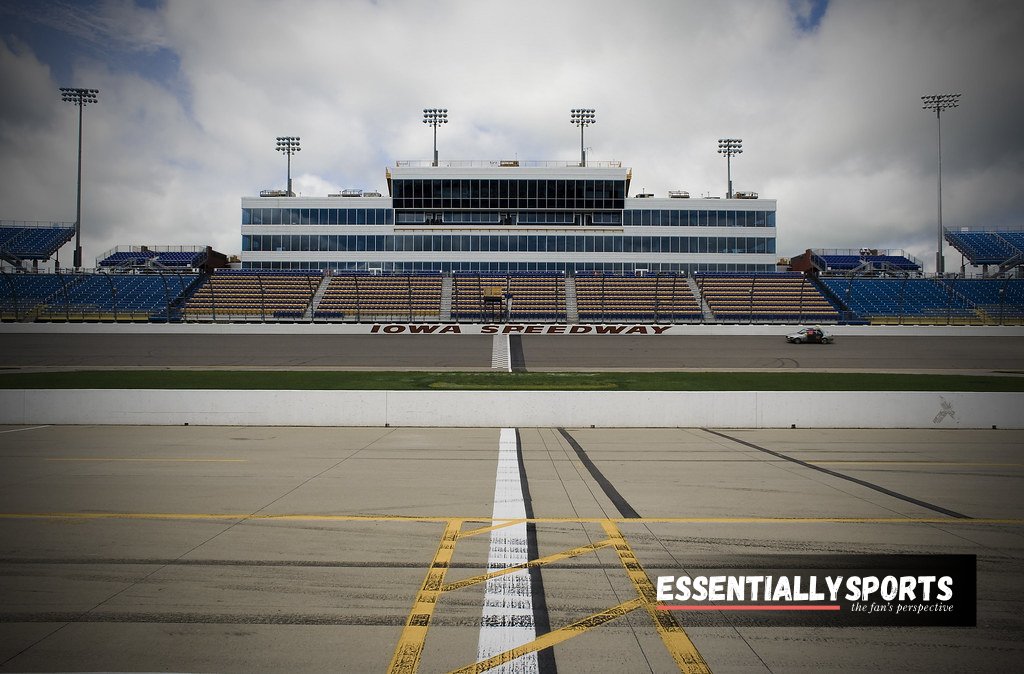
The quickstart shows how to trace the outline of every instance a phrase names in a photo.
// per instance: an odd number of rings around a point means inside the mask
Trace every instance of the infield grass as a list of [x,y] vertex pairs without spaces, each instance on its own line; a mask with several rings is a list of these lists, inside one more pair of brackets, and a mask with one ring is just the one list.
[[855,391],[1024,392],[1024,377],[1006,376],[864,373],[772,372],[539,372],[514,373],[492,372],[358,371],[119,370],[32,373],[11,372],[0,374],[0,389],[215,389],[238,390],[554,390],[577,391],[754,391],[758,390]]

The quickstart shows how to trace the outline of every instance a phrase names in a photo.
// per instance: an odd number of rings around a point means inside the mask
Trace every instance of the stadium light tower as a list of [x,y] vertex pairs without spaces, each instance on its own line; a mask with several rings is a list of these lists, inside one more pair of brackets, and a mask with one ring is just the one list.
[[586,151],[584,147],[584,128],[596,122],[595,109],[571,109],[570,114],[571,124],[579,126],[581,135],[581,158],[580,167],[586,167]]
[[942,193],[941,189],[942,181],[941,158],[941,112],[946,109],[958,107],[958,102],[961,94],[933,95],[922,96],[922,109],[936,111],[938,134],[938,226],[936,262],[936,274],[941,276],[944,272],[943,242],[942,207]]
[[718,152],[726,157],[727,161],[727,178],[728,184],[727,195],[727,199],[732,199],[733,194],[731,174],[731,157],[742,153],[742,139],[730,138],[721,138],[718,142]]
[[78,158],[77,181],[77,199],[75,229],[75,247],[73,257],[73,265],[76,271],[82,267],[81,229],[81,205],[82,183],[82,150],[83,108],[88,104],[98,102],[98,89],[72,88],[60,87],[62,101],[78,105],[79,111]]
[[436,168],[438,165],[437,136],[437,126],[448,123],[447,114],[447,109],[430,108],[423,110],[423,123],[433,127],[433,160],[432,165]]
[[301,151],[300,144],[300,137],[286,136],[276,138],[277,143],[276,150],[281,152],[287,156],[287,192],[289,197],[295,196],[292,190],[292,181],[290,173],[290,159],[293,154]]

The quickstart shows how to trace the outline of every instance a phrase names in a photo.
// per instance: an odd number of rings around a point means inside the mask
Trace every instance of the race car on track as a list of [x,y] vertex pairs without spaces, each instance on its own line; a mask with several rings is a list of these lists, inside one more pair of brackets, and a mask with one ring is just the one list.
[[786,336],[787,343],[816,343],[829,344],[833,342],[833,335],[819,327],[808,327]]

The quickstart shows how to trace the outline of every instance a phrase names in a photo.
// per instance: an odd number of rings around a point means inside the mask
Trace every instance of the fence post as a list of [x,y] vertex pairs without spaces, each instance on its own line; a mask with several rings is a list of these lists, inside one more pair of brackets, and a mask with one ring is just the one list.
[[10,288],[14,306],[14,310],[15,322],[20,320],[18,299],[16,286],[11,279],[9,274],[0,269],[0,273]]
[[109,287],[110,285],[111,298],[111,302],[114,318],[114,323],[118,322],[117,299],[116,291],[112,275],[108,274],[105,274]]
[[261,319],[263,323],[266,323],[266,318],[265,295],[264,288],[262,282],[261,274],[257,273],[256,276],[258,284],[260,289],[261,303]]

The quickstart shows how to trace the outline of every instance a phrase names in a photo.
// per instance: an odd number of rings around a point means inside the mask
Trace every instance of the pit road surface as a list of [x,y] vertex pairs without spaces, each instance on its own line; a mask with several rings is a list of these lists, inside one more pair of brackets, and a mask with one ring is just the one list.
[[[446,531],[458,532],[442,583],[450,586],[487,571],[500,429],[97,427],[1,427],[0,440],[0,671],[234,671],[382,672],[394,667],[398,645],[418,632],[407,628]],[[638,593],[622,562],[627,548],[649,578],[743,555],[798,553],[962,553],[978,555],[978,628],[871,628],[745,627],[674,615],[696,662],[714,671],[1012,671],[1024,657],[1024,464],[1020,432],[924,430],[824,430],[570,429],[520,429],[524,497],[536,522],[535,555],[547,558],[588,545],[594,548],[543,566],[531,602],[540,634],[637,600]],[[538,658],[542,671],[577,672],[679,672],[667,639],[642,606],[606,622],[592,620]],[[446,672],[476,662],[485,583],[476,582],[440,593],[422,637],[418,672]],[[623,545],[601,545],[617,532]]]

